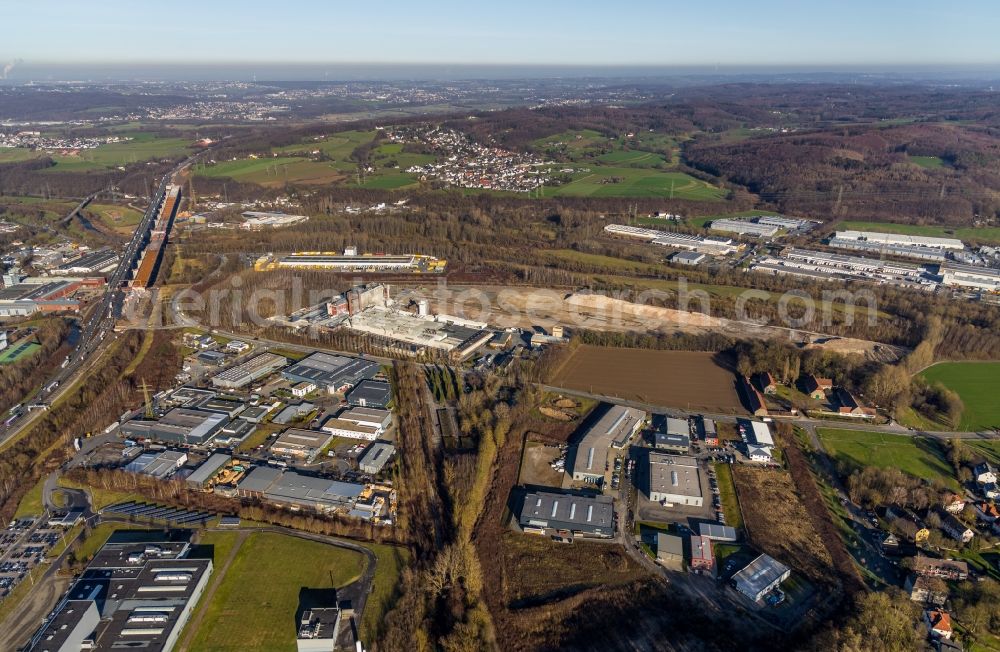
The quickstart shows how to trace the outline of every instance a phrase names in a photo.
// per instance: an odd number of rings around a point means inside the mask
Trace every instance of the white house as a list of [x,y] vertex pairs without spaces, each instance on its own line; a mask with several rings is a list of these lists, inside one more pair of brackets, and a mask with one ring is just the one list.
[[303,381],[292,387],[291,391],[293,395],[300,398],[304,397],[317,389],[317,386],[311,382]]
[[982,485],[997,483],[997,476],[995,471],[991,465],[987,462],[984,462],[975,466],[973,473],[976,482]]

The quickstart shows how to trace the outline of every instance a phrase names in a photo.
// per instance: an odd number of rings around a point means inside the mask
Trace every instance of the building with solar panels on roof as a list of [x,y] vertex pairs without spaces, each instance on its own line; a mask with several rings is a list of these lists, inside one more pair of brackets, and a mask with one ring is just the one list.
[[733,586],[741,593],[755,602],[759,601],[768,593],[779,586],[782,582],[790,576],[790,568],[765,554],[761,554],[748,565],[735,574],[732,579]]
[[519,516],[519,523],[526,532],[543,532],[547,529],[563,530],[578,534],[603,537],[611,537],[614,533],[614,521],[613,498],[603,495],[587,496],[556,492],[536,491],[526,494]]

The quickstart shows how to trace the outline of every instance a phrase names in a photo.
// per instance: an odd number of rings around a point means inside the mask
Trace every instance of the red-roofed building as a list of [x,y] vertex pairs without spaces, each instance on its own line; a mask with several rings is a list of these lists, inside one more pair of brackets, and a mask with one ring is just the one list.
[[692,570],[711,571],[714,565],[714,555],[713,551],[712,540],[706,537],[697,535],[690,535],[691,557],[690,566]]
[[930,637],[937,639],[950,639],[953,632],[949,613],[938,610],[927,610],[924,614],[924,621],[927,625]]

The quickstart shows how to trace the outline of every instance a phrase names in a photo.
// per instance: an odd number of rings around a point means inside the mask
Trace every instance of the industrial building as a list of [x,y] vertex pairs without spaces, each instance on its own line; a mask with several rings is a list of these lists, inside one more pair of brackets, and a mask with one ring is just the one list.
[[616,442],[623,443],[640,429],[646,417],[646,413],[631,407],[611,405],[597,422],[583,433],[572,451],[573,463],[566,465],[572,468],[572,480],[600,484],[605,477],[609,447]]
[[345,272],[392,272],[437,273],[443,272],[446,267],[446,261],[431,256],[416,254],[391,255],[366,253],[360,255],[349,250],[342,254],[335,252],[297,252],[279,258],[269,254],[261,257],[255,263],[255,270],[260,271],[268,271],[278,269],[303,269]]
[[654,426],[658,426],[654,436],[654,447],[660,449],[678,453],[687,453],[690,448],[690,432],[687,420],[670,417],[666,417],[661,420],[654,420]]
[[362,380],[345,394],[345,398],[349,404],[354,406],[384,410],[392,403],[392,392],[390,383],[373,380]]
[[690,251],[680,251],[669,258],[672,263],[688,266],[696,266],[702,263],[706,259],[706,255],[702,253],[698,253]]
[[0,289],[0,317],[15,317],[32,315],[37,312],[79,311],[81,303],[71,296],[86,285],[82,281],[65,279],[41,282],[22,282]]
[[774,237],[782,228],[773,224],[759,223],[746,219],[725,218],[712,221],[707,225],[709,229],[722,232],[726,232],[759,237]]
[[991,268],[947,263],[941,267],[940,272],[944,285],[968,288],[993,292],[1000,292],[1000,270]]
[[781,582],[788,578],[791,572],[789,568],[765,554],[761,554],[748,565],[735,574],[732,579],[734,587],[741,593],[755,602],[759,601],[768,593],[779,586]]
[[663,532],[658,532],[656,538],[656,562],[671,570],[680,571],[684,571],[684,551],[683,540],[681,537]]
[[212,384],[217,387],[229,389],[238,389],[244,387],[257,380],[278,371],[287,365],[288,361],[282,356],[271,353],[261,353],[248,361],[219,373],[212,378]]
[[695,457],[649,452],[649,489],[648,494],[651,501],[667,505],[681,505],[697,507],[703,507],[703,495],[697,459]]
[[272,419],[272,423],[284,425],[303,418],[315,409],[315,405],[311,402],[303,402],[301,403],[288,405],[284,408]]
[[167,479],[175,473],[187,462],[188,457],[186,453],[178,451],[165,450],[158,452],[146,452],[141,454],[125,466],[126,471],[148,475],[160,480]]
[[310,509],[325,513],[350,508],[364,489],[362,485],[303,475],[295,472],[287,472],[267,466],[259,466],[252,469],[236,487],[239,497],[262,500],[296,509]]
[[101,273],[110,272],[116,268],[119,260],[118,254],[110,249],[100,249],[83,255],[76,259],[65,263],[50,272],[55,275],[71,275]]
[[751,266],[751,270],[766,273],[796,276],[818,281],[859,280],[881,283],[889,283],[906,287],[917,287],[930,290],[935,286],[933,276],[928,268],[912,263],[900,262],[802,249],[791,248],[784,251],[780,257],[767,256]]
[[605,226],[604,231],[609,234],[642,239],[661,246],[686,250],[716,256],[723,256],[739,251],[742,246],[728,239],[705,237],[687,234],[656,230],[617,224],[610,224]]
[[373,361],[336,354],[321,352],[315,352],[283,370],[282,375],[285,379],[295,383],[309,382],[331,393],[342,393],[366,379],[373,378],[380,370],[379,365]]
[[737,531],[733,527],[711,522],[703,522],[699,524],[699,533],[702,537],[717,541],[728,542],[734,542],[738,541]]
[[934,262],[945,262],[948,258],[947,250],[942,248],[906,245],[890,244],[851,239],[845,239],[834,237],[829,240],[828,245],[831,247],[872,253],[880,256],[887,255],[919,259]]
[[314,608],[303,611],[298,628],[296,640],[297,652],[334,652],[339,634],[341,617],[341,610],[335,607],[329,608]]
[[322,425],[321,429],[332,436],[370,441],[374,441],[382,432],[380,428],[362,424],[334,417],[326,420]]
[[205,412],[186,408],[173,408],[157,421],[133,419],[120,426],[120,432],[125,437],[134,439],[149,440],[192,446],[206,445],[222,428],[228,422],[228,418],[222,414]]
[[359,470],[372,475],[379,474],[395,453],[395,448],[391,443],[380,441],[375,441],[363,454],[359,459]]
[[230,455],[220,453],[216,453],[211,456],[186,478],[186,482],[189,487],[197,489],[204,488],[232,459]]
[[278,228],[290,226],[302,222],[308,221],[309,217],[304,215],[291,215],[279,212],[245,211],[241,214],[245,221],[240,226],[240,228],[252,231],[256,231],[271,228]]
[[542,533],[547,529],[565,530],[575,534],[608,537],[614,536],[614,522],[613,499],[605,495],[585,496],[549,491],[534,491],[526,494],[519,516],[519,524],[525,531]]
[[321,431],[292,428],[280,434],[270,447],[271,454],[288,456],[311,463],[316,457],[329,443],[333,435],[326,431]]
[[957,250],[962,250],[966,247],[960,239],[886,233],[865,231],[844,230],[835,232],[835,237],[842,240],[854,240],[880,244],[913,246]]
[[168,652],[174,648],[209,580],[214,567],[211,559],[189,559],[190,541],[168,539],[162,532],[120,531],[115,532],[75,581],[52,615],[47,619],[25,648],[32,652],[45,652],[90,650],[97,652],[127,649],[140,649],[146,652]]
[[391,423],[391,412],[387,410],[367,407],[352,407],[341,412],[337,417],[338,419],[355,423],[361,425],[377,428],[383,432],[388,428]]
[[476,350],[489,342],[492,337],[492,332],[486,329],[486,325],[479,323],[471,325],[455,318],[443,315],[433,316],[415,314],[403,311],[374,306],[349,317],[345,323],[355,331],[388,338],[417,347],[432,349],[445,352],[454,360],[461,361],[468,357]]

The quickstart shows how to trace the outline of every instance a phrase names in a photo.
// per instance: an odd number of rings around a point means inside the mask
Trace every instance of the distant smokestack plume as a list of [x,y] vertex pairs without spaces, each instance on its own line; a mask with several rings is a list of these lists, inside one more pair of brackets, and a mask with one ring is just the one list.
[[1,75],[0,73],[0,79],[7,79],[9,74],[15,67],[24,61],[20,59],[15,59],[15,60],[4,65],[3,70]]

